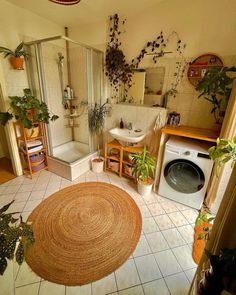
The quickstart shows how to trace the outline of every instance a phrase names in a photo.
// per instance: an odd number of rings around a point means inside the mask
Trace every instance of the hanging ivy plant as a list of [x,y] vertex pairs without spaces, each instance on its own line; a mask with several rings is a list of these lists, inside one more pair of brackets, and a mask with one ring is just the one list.
[[116,14],[110,17],[110,23],[109,40],[106,51],[105,65],[106,69],[105,73],[111,85],[118,93],[120,85],[124,84],[126,88],[130,88],[132,84],[132,78],[133,74],[132,72],[131,65],[127,62],[124,54],[120,47],[121,43],[119,40],[119,36],[121,32],[119,28],[122,21],[122,25],[125,25],[125,20],[121,21],[118,14]]
[[172,37],[176,37],[177,40],[176,45],[176,52],[182,57],[182,61],[176,63],[176,70],[174,74],[175,79],[171,85],[171,88],[163,95],[167,102],[167,97],[171,95],[175,96],[177,92],[177,87],[183,77],[187,63],[183,56],[184,49],[186,48],[186,44],[179,38],[178,34],[174,30],[166,39],[162,31],[157,35],[156,39],[152,41],[148,41],[137,57],[133,59],[130,64],[126,61],[125,56],[121,48],[121,43],[119,39],[120,35],[122,31],[120,27],[125,25],[126,20],[121,20],[117,14],[112,15],[114,16],[110,16],[109,39],[107,46],[106,53],[105,63],[106,71],[105,73],[111,85],[117,93],[122,85],[124,86],[125,98],[127,95],[128,89],[132,86],[133,70],[139,67],[140,63],[146,55],[153,55],[152,61],[156,64],[159,57],[162,57],[166,54],[171,53],[170,51],[166,51],[167,45]]

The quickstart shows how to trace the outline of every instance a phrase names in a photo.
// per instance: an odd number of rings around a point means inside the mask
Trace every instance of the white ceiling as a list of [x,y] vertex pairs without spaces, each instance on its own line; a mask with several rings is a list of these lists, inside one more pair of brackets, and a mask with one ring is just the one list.
[[95,22],[105,18],[112,14],[117,13],[123,16],[128,16],[137,14],[142,12],[146,8],[152,7],[159,2],[164,0],[83,0],[78,4],[69,6],[59,5],[51,2],[47,0],[6,0],[13,4],[33,12],[54,22],[60,25],[65,26],[75,26]]

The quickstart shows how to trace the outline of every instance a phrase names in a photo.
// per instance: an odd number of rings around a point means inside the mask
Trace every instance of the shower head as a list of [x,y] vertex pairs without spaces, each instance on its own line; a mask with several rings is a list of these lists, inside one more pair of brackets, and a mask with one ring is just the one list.
[[60,52],[58,52],[58,56],[59,62],[62,66],[63,64],[64,57],[63,54]]

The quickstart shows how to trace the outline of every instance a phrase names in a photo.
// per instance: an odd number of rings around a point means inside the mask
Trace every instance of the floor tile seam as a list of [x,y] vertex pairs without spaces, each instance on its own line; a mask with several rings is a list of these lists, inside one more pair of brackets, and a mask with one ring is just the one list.
[[[152,249],[148,240],[145,234],[144,233],[145,238],[150,249],[152,254],[156,253],[152,250]],[[168,246],[169,248],[169,245],[166,240],[163,234],[160,232],[162,235]],[[169,249],[164,249],[166,250],[161,250],[164,251]],[[159,232],[158,231],[158,233],[159,233]],[[159,252],[159,251],[158,250],[158,252]]]
[[15,289],[17,289],[27,286],[36,284],[41,283],[41,280],[39,280],[39,281],[26,284],[21,285],[19,286],[15,286]]
[[[144,294],[145,294],[144,290],[143,285],[140,274],[139,273],[135,259],[134,260],[134,264],[139,278],[142,289]],[[159,269],[159,268],[157,265],[158,269]]]
[[[174,252],[174,250],[173,252],[171,248],[171,250],[176,259],[179,264],[180,264],[179,261],[177,257]],[[185,269],[180,265],[181,267],[182,270],[183,268],[183,272],[190,269],[194,268],[195,267]],[[178,248],[179,247],[176,247],[172,249]],[[181,247],[182,247],[182,246],[178,246]],[[184,246],[186,245],[182,245]]]
[[[116,283],[117,293],[118,291],[118,285],[116,275],[116,271],[112,272],[114,273],[115,283]],[[127,259],[127,261],[128,261],[128,260]],[[113,291],[113,293],[114,293],[114,292]]]

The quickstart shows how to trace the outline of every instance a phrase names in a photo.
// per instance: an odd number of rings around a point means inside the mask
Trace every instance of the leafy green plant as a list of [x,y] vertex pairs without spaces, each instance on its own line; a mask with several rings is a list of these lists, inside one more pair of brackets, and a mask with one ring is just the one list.
[[109,40],[106,50],[105,65],[106,70],[105,74],[109,81],[111,86],[114,87],[115,91],[118,92],[121,85],[124,85],[125,91],[132,86],[132,78],[133,74],[131,66],[126,60],[125,56],[121,48],[120,49],[121,43],[119,40],[119,36],[121,33],[120,27],[120,23],[125,24],[125,20],[121,21],[117,13],[110,17],[110,21]]
[[215,118],[216,123],[222,123],[223,119],[230,95],[232,88],[232,83],[234,78],[228,75],[228,73],[236,72],[236,67],[212,67],[208,68],[203,78],[201,79],[195,89],[200,92],[198,98],[202,97],[208,101],[212,104],[211,114],[213,114]]
[[23,48],[24,44],[22,41],[16,48],[15,50],[12,50],[8,48],[0,46],[0,53],[4,55],[4,58],[9,57],[7,56],[21,57],[21,56],[26,57],[28,56],[28,53],[25,52]]
[[216,146],[211,147],[208,151],[210,156],[214,161],[215,162],[214,171],[217,176],[219,175],[220,168],[226,163],[229,161],[232,161],[231,166],[233,168],[236,162],[236,136],[235,136],[231,139],[217,139]]
[[147,183],[149,178],[154,178],[156,166],[156,158],[150,155],[149,151],[147,149],[145,145],[143,152],[141,153],[132,154],[133,165],[131,166],[133,167],[132,174],[138,180],[140,180]]
[[188,64],[183,56],[183,53],[187,45],[179,38],[178,34],[174,31],[166,37],[164,35],[162,31],[157,35],[155,39],[146,43],[136,58],[133,58],[131,62],[127,61],[124,53],[121,48],[120,36],[124,31],[121,27],[125,25],[126,20],[121,19],[118,14],[110,15],[109,38],[106,49],[105,66],[106,70],[105,73],[111,85],[117,93],[122,85],[124,88],[124,101],[127,101],[127,95],[129,88],[133,85],[132,77],[133,79],[134,69],[138,68],[140,64],[144,57],[148,55],[153,55],[152,60],[155,65],[159,57],[162,57],[172,52],[166,51],[167,45],[172,37],[176,37],[176,47],[175,51],[178,53],[181,58],[181,61],[176,63],[176,70],[174,74],[174,80],[171,84],[171,89],[168,90],[165,97],[167,100],[168,96],[175,96],[177,90],[176,89],[182,78],[187,64]]
[[[30,89],[24,89],[23,91],[25,95],[21,97],[17,96],[11,96],[9,97],[10,101],[10,106],[13,112],[13,114],[9,112],[0,112],[0,122],[3,126],[4,125],[10,120],[14,118],[22,123],[24,127],[28,128],[32,128],[33,121],[34,122],[43,122],[47,124],[49,123],[49,120],[54,121],[59,118],[57,115],[50,115],[48,108],[46,104],[46,103],[40,101],[32,95]],[[30,118],[27,112],[28,110],[32,110],[32,118]]]
[[25,254],[27,250],[35,241],[33,232],[30,224],[26,222],[23,222],[22,217],[16,218],[13,216],[19,212],[7,213],[6,212],[14,201],[13,201],[8,204],[0,208],[0,275],[3,275],[7,267],[7,259],[11,260],[15,258],[17,263],[21,265],[24,260]]
[[89,108],[88,115],[88,124],[90,133],[97,136],[98,152],[98,157],[100,161],[100,149],[99,136],[101,136],[104,128],[106,114],[108,113],[108,110],[106,106],[107,103],[100,105],[96,103],[92,106]]
[[211,228],[212,226],[206,224],[209,224],[216,218],[212,217],[208,217],[208,213],[204,210],[200,212],[196,220],[195,225],[197,227],[204,225],[202,228],[202,232],[200,232],[198,236],[198,240],[208,240],[211,232]]

